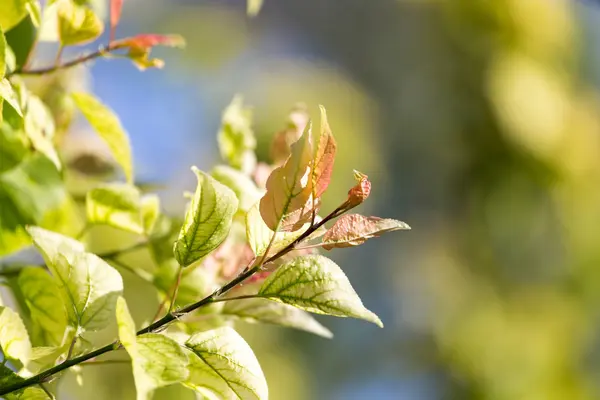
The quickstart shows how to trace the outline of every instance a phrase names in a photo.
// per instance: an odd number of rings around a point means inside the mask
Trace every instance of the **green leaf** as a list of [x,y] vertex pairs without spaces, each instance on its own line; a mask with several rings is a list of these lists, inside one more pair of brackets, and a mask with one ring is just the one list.
[[256,139],[253,131],[251,127],[252,119],[252,114],[251,109],[244,107],[242,97],[237,94],[225,110],[222,117],[222,126],[217,136],[220,152],[223,158],[233,167],[247,174],[253,171],[256,164],[256,157],[254,151],[256,147]]
[[[48,398],[47,394],[42,389],[35,387],[30,387],[10,393],[6,395],[5,400],[47,400]],[[9,368],[1,363],[0,366],[0,387],[6,386],[10,384],[14,384],[23,381],[24,379]]]
[[0,347],[3,353],[7,358],[21,361],[24,365],[28,362],[31,354],[31,345],[28,333],[19,315],[11,309],[6,307],[0,306]]
[[323,248],[327,250],[338,247],[348,247],[360,245],[368,239],[379,236],[385,233],[400,230],[407,230],[411,228],[404,222],[392,219],[384,219],[377,217],[367,217],[357,214],[350,214],[340,217],[332,227],[327,231],[323,237]]
[[18,24],[21,20],[27,16],[28,12],[27,5],[30,0],[0,0],[0,10],[3,10],[0,14],[0,25],[5,32],[9,30]]
[[61,344],[64,336],[65,330],[67,326],[67,317],[65,305],[60,293],[59,287],[55,280],[48,273],[45,269],[37,267],[29,267],[24,269],[19,273],[18,283],[22,293],[25,302],[30,311],[30,316],[35,330],[39,330],[45,344],[57,346]]
[[[7,45],[3,30],[2,31],[2,27],[0,24],[0,81],[4,78],[7,67],[6,62],[6,51]],[[1,109],[0,111],[0,123],[1,121]]]
[[22,131],[13,128],[8,123],[0,124],[0,174],[15,167],[22,162],[25,157],[29,152],[28,144],[29,145],[27,137]]
[[300,139],[292,145],[291,154],[283,165],[273,170],[268,179],[266,185],[267,192],[260,201],[260,213],[267,226],[272,230],[294,231],[299,229],[310,219],[318,204],[313,197],[313,180],[311,176],[311,169],[313,158],[311,136],[311,127],[309,123]]
[[116,115],[107,107],[91,95],[84,93],[73,93],[72,96],[76,104],[82,113],[98,134],[107,144],[112,154],[117,162],[123,169],[128,182],[132,182],[133,178],[132,155],[128,136],[122,127],[120,122]]
[[93,189],[88,192],[86,198],[86,209],[88,221],[93,224],[105,224],[123,230],[139,234],[144,232],[141,210],[140,192],[136,187],[126,184],[114,183],[104,185]]
[[97,38],[103,31],[103,25],[102,21],[95,13],[92,9],[87,6],[78,4],[72,0],[58,0],[57,5],[58,29],[61,46],[66,46],[82,44],[89,42]]
[[55,127],[53,118],[51,113],[47,106],[43,103],[41,99],[34,95],[27,93],[26,98],[21,100],[25,102],[24,115],[24,129],[34,148],[51,160],[59,171],[61,168],[61,163],[53,143],[53,139],[55,132]]
[[326,328],[317,321],[308,313],[300,309],[290,305],[261,298],[246,298],[248,299],[232,300],[226,301],[221,313],[224,315],[239,318],[247,322],[256,323],[267,323],[302,330],[327,338],[332,338],[333,334]]
[[258,15],[263,4],[263,0],[247,0],[247,14],[252,17]]
[[209,398],[236,399],[244,400],[251,399],[268,399],[268,393],[267,384],[260,366],[250,347],[236,331],[228,327],[224,327],[192,335],[185,344],[191,350],[189,367],[190,371],[189,379],[184,384]]
[[42,254],[48,267],[58,282],[60,291],[67,306],[67,311],[71,324],[79,329],[92,331],[102,329],[108,325],[114,313],[116,299],[123,291],[123,282],[119,273],[112,267],[96,255],[83,251],[83,245],[79,242],[59,234],[37,227],[27,227],[29,232],[36,246]]
[[218,247],[226,238],[231,227],[233,217],[238,209],[238,201],[233,191],[210,176],[192,166],[192,171],[197,175],[198,183],[196,191],[188,209],[178,238],[174,246],[175,257],[181,266],[185,267],[205,256]]
[[266,279],[258,292],[258,296],[288,304],[314,313],[331,315],[341,317],[350,317],[363,319],[383,327],[382,321],[373,313],[366,309],[343,272],[334,262],[327,258],[319,255],[311,255],[307,256],[300,256],[281,266]]
[[16,93],[11,83],[5,78],[0,80],[0,97],[4,99],[4,102],[10,104],[12,108],[16,111],[18,115],[22,117],[23,115],[19,101]]
[[[247,240],[252,250],[256,256],[261,256],[266,250],[274,233],[265,223],[260,215],[259,204],[257,203],[246,213],[246,234]],[[273,243],[270,254],[272,254],[290,244],[306,231],[310,227],[310,223],[306,223],[302,228],[293,232],[277,232],[276,237]]]
[[245,174],[229,166],[220,165],[216,167],[211,171],[210,175],[219,182],[233,190],[237,197],[239,202],[239,209],[246,213],[253,205],[259,201],[263,194],[257,187],[255,183]]
[[141,198],[141,209],[143,228],[145,234],[148,235],[152,233],[158,219],[160,215],[160,199],[157,195],[149,194],[145,195]]
[[164,335],[151,333],[136,337],[135,325],[124,299],[120,296],[117,300],[116,310],[119,338],[132,360],[132,365],[138,400],[150,399],[154,389],[183,381],[188,378],[188,358],[178,343]]
[[26,8],[33,24],[36,28],[39,28],[41,24],[42,15],[41,14],[41,6],[38,0],[29,0],[26,5]]

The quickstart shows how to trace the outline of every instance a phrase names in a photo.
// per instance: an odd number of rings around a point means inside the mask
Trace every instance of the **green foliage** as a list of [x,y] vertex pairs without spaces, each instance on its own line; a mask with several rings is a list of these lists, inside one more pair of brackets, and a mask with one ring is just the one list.
[[[46,4],[42,18],[37,0],[0,2],[0,24],[7,33],[19,31],[21,24],[36,25],[38,40],[46,40],[46,24],[55,23],[60,43],[56,65],[32,70],[25,61],[31,49],[28,40],[4,40],[4,32],[0,31],[0,250],[0,257],[14,253],[33,243],[44,260],[40,265],[1,265],[0,278],[15,295],[20,313],[0,305],[0,345],[6,361],[20,368],[18,373],[0,364],[0,395],[10,400],[47,398],[46,383],[68,369],[76,371],[92,359],[123,346],[130,357],[138,400],[149,399],[157,388],[178,384],[194,390],[199,398],[264,399],[268,397],[267,384],[256,356],[234,328],[237,321],[285,326],[329,338],[334,335],[309,313],[359,318],[381,325],[379,318],[365,308],[341,269],[329,259],[315,254],[318,248],[347,247],[392,230],[409,228],[399,221],[343,214],[369,197],[370,183],[362,173],[344,201],[326,216],[318,216],[322,196],[330,182],[337,149],[323,106],[319,136],[314,144],[308,116],[275,138],[276,156],[272,165],[257,166],[251,111],[238,95],[226,109],[218,136],[219,150],[228,164],[214,167],[209,175],[192,166],[198,182],[182,220],[162,213],[159,196],[135,184],[130,141],[117,116],[90,93],[71,93],[60,79],[49,78],[58,71],[115,52],[128,57],[141,68],[162,66],[162,61],[148,58],[156,45],[183,46],[183,39],[176,35],[145,34],[117,40],[115,36],[123,1],[110,0],[110,45],[63,64],[62,48],[93,41],[102,33],[103,22],[86,1],[60,0]],[[61,146],[66,139],[74,103],[108,148],[116,163],[123,169],[125,180],[90,175],[64,157]],[[162,301],[154,319],[137,331],[123,294],[122,269],[140,277]],[[133,241],[118,250],[94,254],[87,233],[99,225],[126,232]],[[89,332],[103,330],[116,322],[119,339],[101,348]],[[129,265],[120,255],[138,249],[149,255],[149,266]],[[34,86],[19,75],[41,75],[49,81]],[[83,187],[72,188],[67,179],[77,174]],[[259,170],[273,171],[267,179],[259,179]],[[256,14],[261,2],[252,2],[249,13]],[[328,231],[324,224],[339,219]]]

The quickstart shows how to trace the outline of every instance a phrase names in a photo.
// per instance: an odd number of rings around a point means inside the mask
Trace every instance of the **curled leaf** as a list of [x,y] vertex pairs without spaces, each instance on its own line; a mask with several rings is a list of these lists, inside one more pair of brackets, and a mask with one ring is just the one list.
[[128,56],[137,67],[142,70],[150,67],[163,68],[164,62],[159,59],[149,59],[150,52],[154,46],[181,47],[185,47],[185,40],[180,35],[139,34],[135,36],[118,40],[113,42],[111,47],[114,49],[129,49]]
[[327,231],[323,237],[323,248],[327,250],[338,247],[348,247],[360,245],[368,239],[379,236],[385,233],[397,230],[406,230],[411,228],[406,223],[392,219],[384,219],[376,217],[368,217],[357,214],[350,214],[340,217],[332,227]]
[[368,176],[358,171],[354,170],[354,177],[358,183],[348,192],[348,196],[347,203],[350,208],[354,207],[362,203],[369,197],[371,189],[371,183],[368,179]]

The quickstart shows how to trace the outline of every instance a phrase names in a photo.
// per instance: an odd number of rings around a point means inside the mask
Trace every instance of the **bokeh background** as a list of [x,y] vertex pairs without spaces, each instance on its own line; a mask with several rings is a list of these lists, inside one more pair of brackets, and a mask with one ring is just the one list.
[[[207,170],[220,161],[216,140],[222,111],[237,92],[253,107],[259,157],[267,158],[271,135],[283,126],[290,108],[301,100],[314,111],[319,103],[325,105],[340,151],[324,207],[338,205],[352,183],[352,168],[365,172],[373,182],[373,194],[360,212],[404,220],[414,229],[385,236],[356,248],[333,251],[330,255],[345,271],[368,307],[378,314],[386,326],[384,330],[357,320],[318,318],[336,334],[332,341],[281,328],[252,325],[241,326],[241,333],[254,348],[266,374],[273,400],[443,399],[552,400],[600,398],[600,86],[600,4],[562,0],[428,0],[415,1],[371,0],[266,0],[258,17],[248,18],[244,1],[125,0],[120,37],[140,32],[181,33],[188,42],[186,50],[158,50],[167,67],[140,73],[126,61],[97,61],[88,71],[76,70],[68,74],[70,84],[87,86],[118,113],[132,139],[138,180],[158,187],[165,210],[175,215],[183,214],[183,191],[195,188],[191,164]],[[111,399],[132,398],[134,390],[128,365],[86,367],[81,373],[88,385],[81,389],[73,373],[60,382],[59,398]],[[127,298],[139,323],[149,318],[159,302],[145,283],[124,271]],[[112,247],[122,239],[113,231],[98,229],[91,232],[96,247]],[[157,392],[156,399],[193,399],[193,393],[168,387]],[[74,145],[93,149],[95,145],[74,135]],[[81,120],[76,130],[88,129]]]

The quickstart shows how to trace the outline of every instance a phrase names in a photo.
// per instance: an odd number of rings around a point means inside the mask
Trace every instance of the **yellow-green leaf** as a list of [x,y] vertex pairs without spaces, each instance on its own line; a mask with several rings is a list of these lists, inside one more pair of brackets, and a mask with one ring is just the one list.
[[239,201],[239,207],[241,211],[246,212],[256,203],[257,203],[263,194],[261,190],[259,190],[254,182],[245,174],[240,171],[228,166],[222,165],[218,165],[210,172],[211,176],[234,191]]
[[186,213],[185,219],[178,238],[174,246],[174,255],[181,266],[185,267],[205,256],[218,247],[226,238],[230,230],[233,218],[238,208],[238,200],[233,191],[207,174],[193,166],[192,170],[196,175],[199,183]]
[[141,207],[142,221],[145,235],[149,235],[152,232],[160,214],[160,199],[157,195],[150,194],[144,195],[141,199]]
[[82,113],[101,138],[106,142],[112,154],[115,159],[123,169],[128,182],[132,182],[133,176],[132,156],[129,139],[118,118],[111,110],[91,95],[84,93],[73,93],[72,96],[76,104]]
[[[6,65],[6,51],[7,45],[3,30],[2,31],[2,27],[0,24],[0,81],[4,78],[7,66]],[[1,111],[1,107],[0,110],[0,123],[2,122]]]
[[60,42],[62,46],[82,44],[89,42],[97,38],[103,31],[103,25],[102,21],[95,13],[92,9],[85,5],[81,5],[72,0],[57,0],[57,6],[58,28]]
[[251,348],[236,331],[228,327],[223,327],[198,333],[189,338],[185,345],[190,350],[189,361],[190,376],[183,384],[210,398],[249,400],[251,399],[264,400],[268,399],[268,387],[260,366]]
[[138,234],[142,234],[144,231],[141,209],[140,193],[138,189],[132,185],[117,183],[101,185],[89,191],[86,197],[86,210],[88,222],[94,224],[105,224],[120,229]]
[[30,342],[28,333],[19,315],[11,309],[7,307],[0,306],[0,347],[6,358],[11,359],[18,360],[25,364],[29,361],[32,347]]
[[252,113],[250,108],[244,106],[242,97],[237,94],[222,114],[222,124],[217,136],[220,152],[222,156],[231,166],[248,174],[253,171],[256,164],[256,156],[254,152],[256,145],[256,139],[253,131],[251,127],[252,121]]
[[38,267],[29,267],[24,269],[19,273],[18,283],[22,293],[25,302],[29,308],[34,332],[37,330],[40,336],[47,345],[57,346],[61,345],[67,324],[67,317],[65,304],[60,294],[60,290],[57,283],[53,278],[45,269]]
[[247,0],[247,14],[252,17],[258,15],[263,4],[263,0]]
[[18,115],[22,117],[23,115],[18,97],[13,87],[8,80],[5,78],[0,80],[0,97],[7,103],[16,111]]
[[266,279],[258,292],[258,296],[288,304],[314,313],[331,315],[341,317],[350,317],[363,319],[383,327],[382,323],[376,315],[365,308],[343,271],[334,262],[327,258],[319,255],[311,255],[307,256],[300,256],[281,266]]
[[0,25],[5,32],[8,31],[18,24],[21,20],[27,16],[28,12],[27,5],[30,0],[0,0]]

